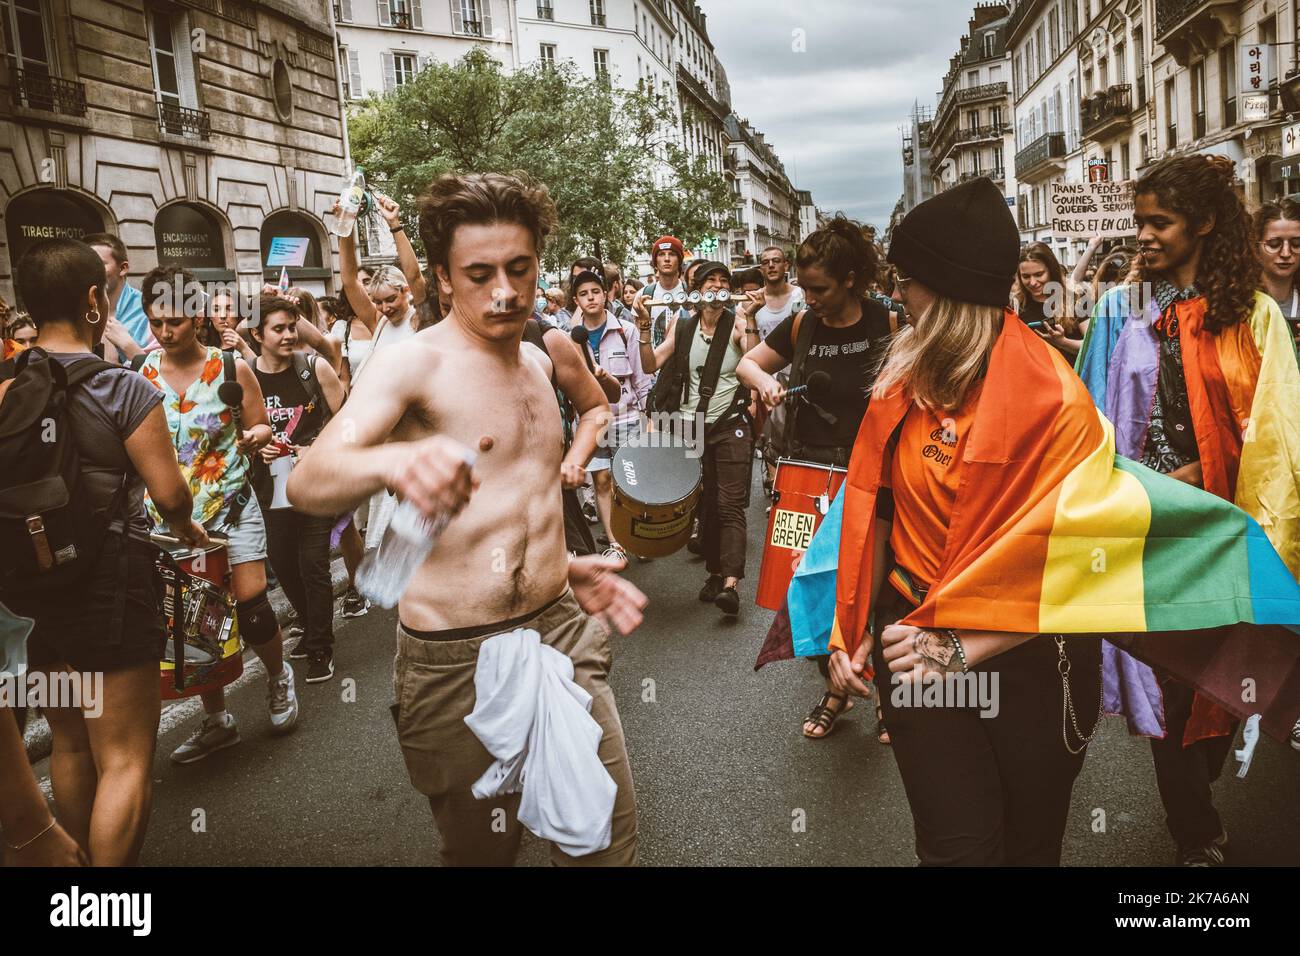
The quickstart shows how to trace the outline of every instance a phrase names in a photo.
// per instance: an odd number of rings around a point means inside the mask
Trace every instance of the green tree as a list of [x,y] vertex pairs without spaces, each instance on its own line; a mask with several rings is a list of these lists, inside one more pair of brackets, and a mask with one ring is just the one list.
[[678,236],[689,246],[727,226],[731,198],[724,178],[701,157],[691,158],[671,139],[676,120],[668,107],[643,89],[619,90],[600,80],[582,77],[571,63],[549,66],[538,63],[510,73],[482,50],[474,50],[455,63],[429,65],[410,82],[383,96],[370,97],[348,121],[354,162],[366,169],[368,178],[398,201],[414,223],[417,197],[437,175],[447,172],[508,172],[522,169],[547,186],[559,212],[559,228],[548,244],[544,265],[553,270],[586,253],[625,263],[630,253],[643,252],[664,230]]

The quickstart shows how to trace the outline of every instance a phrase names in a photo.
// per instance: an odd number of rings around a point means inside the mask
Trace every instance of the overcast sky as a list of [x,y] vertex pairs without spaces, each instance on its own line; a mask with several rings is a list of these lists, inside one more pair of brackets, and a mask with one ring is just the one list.
[[[915,101],[933,109],[950,59],[967,27],[976,0],[805,0],[798,10],[787,0],[699,0],[708,18],[708,32],[730,80],[733,110],[767,136],[797,189],[810,189],[816,205],[829,213],[837,211],[883,229],[902,190],[901,131]],[[794,30],[806,30],[806,53],[792,51]]]

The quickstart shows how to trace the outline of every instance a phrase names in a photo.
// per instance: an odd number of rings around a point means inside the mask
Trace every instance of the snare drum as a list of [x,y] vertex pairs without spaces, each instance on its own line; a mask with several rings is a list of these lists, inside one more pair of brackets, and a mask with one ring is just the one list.
[[639,557],[665,557],[681,549],[689,539],[694,512],[700,495],[702,468],[700,459],[692,449],[653,444],[657,435],[667,442],[671,440],[670,433],[646,434],[619,449],[614,457],[611,468],[613,482],[611,524],[615,539],[629,552]]
[[762,563],[756,596],[756,605],[773,610],[779,610],[784,600],[798,560],[808,548],[815,533],[847,474],[847,468],[781,458],[777,461],[772,506],[769,516]]
[[[163,550],[157,563],[164,585],[164,612],[170,637],[160,667],[161,699],[168,700],[192,696],[222,687],[238,678],[243,670],[242,647],[238,633],[235,599],[229,591],[230,569],[226,545],[215,543],[207,548],[194,550],[158,541]],[[182,668],[176,667],[178,645],[182,650]]]

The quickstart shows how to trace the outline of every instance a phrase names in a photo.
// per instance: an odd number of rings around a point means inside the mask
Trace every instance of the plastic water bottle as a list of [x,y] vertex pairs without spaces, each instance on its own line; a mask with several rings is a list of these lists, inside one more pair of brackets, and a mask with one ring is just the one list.
[[345,237],[352,234],[355,222],[363,201],[365,182],[362,167],[357,167],[348,185],[340,195],[338,201],[341,210],[330,227],[333,234],[340,237]]
[[[402,502],[395,509],[378,548],[366,555],[357,571],[356,584],[358,591],[373,603],[387,609],[395,607],[406,590],[411,578],[427,557],[440,535],[451,521],[452,515],[446,511],[428,519],[411,502]],[[477,456],[467,449],[464,454],[466,463],[472,468]]]

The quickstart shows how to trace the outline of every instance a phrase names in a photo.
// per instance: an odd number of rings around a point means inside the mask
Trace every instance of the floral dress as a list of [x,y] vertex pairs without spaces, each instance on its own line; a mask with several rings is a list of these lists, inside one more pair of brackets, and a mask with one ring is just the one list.
[[[247,460],[236,451],[237,434],[229,407],[219,398],[218,389],[224,380],[222,351],[208,346],[206,360],[199,377],[178,395],[160,373],[162,350],[151,351],[140,370],[141,374],[163,393],[166,417],[181,469],[193,497],[192,519],[206,526],[244,486],[248,469]],[[147,493],[144,502],[154,526],[166,525]]]

